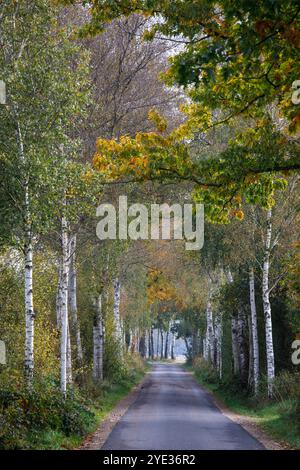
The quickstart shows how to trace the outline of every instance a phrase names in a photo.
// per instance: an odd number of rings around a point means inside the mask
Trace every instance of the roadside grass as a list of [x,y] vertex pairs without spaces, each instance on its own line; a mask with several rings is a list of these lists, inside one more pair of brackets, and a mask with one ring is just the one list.
[[149,368],[147,363],[144,368],[133,372],[130,377],[121,379],[119,382],[111,383],[104,381],[102,386],[95,387],[89,399],[89,403],[88,408],[91,413],[85,424],[84,435],[79,435],[75,433],[68,435],[58,430],[48,429],[36,431],[30,431],[28,434],[28,448],[36,450],[61,450],[65,449],[69,450],[79,448],[83,443],[86,437],[90,434],[96,431],[100,424],[119,402],[122,399],[140,382]]
[[299,401],[295,398],[292,399],[286,398],[281,401],[276,402],[264,400],[258,400],[231,389],[228,385],[218,381],[213,381],[208,378],[206,373],[202,373],[199,370],[195,371],[191,365],[184,365],[185,369],[194,373],[194,376],[198,383],[208,390],[229,409],[240,415],[248,416],[254,419],[257,425],[263,430],[272,438],[276,439],[289,447],[295,449],[300,449],[300,433],[299,408]]
[[151,365],[142,361],[140,357],[133,355],[127,358],[126,367],[122,372],[109,381],[105,380],[97,384],[93,381],[89,370],[75,378],[76,384],[70,388],[66,399],[64,399],[59,391],[57,380],[50,377],[35,382],[33,389],[29,393],[27,387],[14,385],[9,383],[5,384],[0,391],[0,450],[54,450],[79,448],[87,436],[95,431],[101,422],[116,405],[123,398],[140,382]]
[[122,398],[126,397],[127,394],[141,381],[145,374],[147,370],[151,367],[147,364],[144,371],[137,371],[134,377],[130,380],[119,382],[121,383],[110,384],[109,388],[104,392],[103,398],[96,402],[92,409],[96,417],[97,424],[92,431],[96,430],[102,420],[104,420],[106,417]]

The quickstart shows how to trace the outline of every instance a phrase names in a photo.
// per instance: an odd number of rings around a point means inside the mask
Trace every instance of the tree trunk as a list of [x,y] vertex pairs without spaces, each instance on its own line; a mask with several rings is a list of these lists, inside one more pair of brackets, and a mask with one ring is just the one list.
[[[241,371],[240,362],[240,356],[239,333],[239,326],[240,328],[239,319],[239,315],[233,314],[232,313],[231,324],[231,341],[232,345],[233,367],[233,373],[236,377],[240,376]],[[229,283],[233,283],[233,277],[230,269],[229,268],[226,272],[227,280]]]
[[232,345],[233,365],[233,370],[234,376],[239,376],[240,372],[239,357],[238,336],[238,330],[237,319],[234,315],[231,320],[231,333]]
[[271,221],[272,215],[272,211],[268,209],[267,218],[267,228],[266,233],[263,266],[262,292],[263,302],[263,307],[265,323],[266,352],[267,358],[267,371],[268,391],[268,395],[271,399],[273,395],[273,384],[275,376],[275,372],[274,351],[273,343],[272,324],[271,307],[269,295],[269,278],[270,256],[271,241],[272,231],[272,225]]
[[[24,363],[24,372],[28,387],[31,387],[34,371],[34,323],[35,317],[33,299],[33,251],[32,240],[31,217],[31,209],[29,189],[29,179],[28,175],[25,175],[23,183],[24,191],[24,292],[25,314],[25,340]],[[19,158],[24,167],[26,164],[26,160],[24,150],[24,143],[19,121],[17,118],[17,133]],[[16,116],[18,112],[16,108]]]
[[193,359],[196,357],[197,353],[197,332],[195,331],[193,331],[192,336],[192,355]]
[[215,344],[216,352],[216,367],[218,371],[219,375],[219,378],[222,379],[223,372],[222,367],[222,316],[223,315],[219,314],[216,316],[215,329],[215,336],[216,340]]
[[161,339],[160,357],[160,359],[163,359],[164,357],[164,336],[162,328],[160,331]]
[[174,332],[172,335],[171,355],[171,359],[174,360],[176,359],[175,352],[175,344],[176,338]]
[[193,357],[192,359],[192,348],[189,343],[187,338],[185,337],[183,338],[185,343],[187,353],[186,351],[186,353],[188,361],[192,361]]
[[169,353],[168,349],[169,341],[169,331],[166,332],[165,341],[165,349],[164,358],[167,359],[168,359]]
[[72,383],[72,354],[71,343],[71,339],[69,323],[68,321],[67,340],[67,383],[70,384]]
[[150,332],[150,336],[151,352],[151,359],[154,360],[154,341],[153,332],[153,328],[152,326]]
[[146,356],[150,359],[152,357],[152,353],[151,338],[151,330],[148,330],[147,334],[148,348],[148,356]]
[[250,313],[247,318],[248,322],[249,342],[249,352],[248,371],[248,387],[251,391],[252,390],[254,389],[253,372],[253,343],[252,336],[251,317],[251,313]]
[[210,296],[212,294],[209,294],[209,298],[207,303],[206,314],[206,322],[207,326],[206,333],[206,342],[207,354],[207,358],[212,364],[214,363],[215,353],[215,336],[214,332],[213,319],[212,306]]
[[57,287],[56,302],[56,317],[57,327],[59,331],[61,328],[61,315],[62,295],[62,273],[61,258],[59,262],[58,275]]
[[146,340],[145,333],[144,331],[141,337],[140,336],[139,345],[139,352],[142,358],[145,358],[146,356]]
[[122,346],[122,332],[121,328],[120,309],[120,294],[121,286],[120,282],[118,278],[115,278],[113,282],[114,292],[114,303],[113,310],[114,314],[115,330],[116,339],[120,342],[120,346]]
[[94,380],[98,381],[99,380],[103,380],[103,334],[104,330],[103,326],[102,307],[102,298],[101,294],[96,297],[94,301],[95,313],[95,319],[93,329],[93,376]]
[[239,364],[239,369],[241,382],[245,386],[247,385],[248,377],[248,357],[246,339],[247,324],[245,316],[243,312],[239,311],[237,321],[237,340],[238,344]]
[[35,319],[33,304],[33,254],[30,229],[28,229],[26,239],[24,250],[25,272],[25,326],[26,330],[25,333],[25,375],[28,385],[31,386],[34,370],[34,317]]
[[70,263],[69,286],[69,304],[71,316],[72,331],[76,339],[76,346],[77,360],[79,365],[82,365],[83,361],[83,353],[82,348],[80,326],[78,317],[77,298],[77,283],[76,260],[76,241],[77,243],[76,235],[72,235],[70,242]]
[[66,396],[67,388],[67,361],[68,339],[68,286],[69,264],[69,256],[68,229],[68,225],[65,217],[62,217],[61,225],[62,229],[61,239],[62,249],[62,293],[61,316],[61,332],[60,351],[61,373],[61,391],[65,397]]
[[204,337],[203,340],[203,357],[207,362],[208,360],[208,353],[207,344],[206,337]]
[[250,295],[251,323],[251,343],[252,347],[251,348],[252,378],[253,382],[254,394],[257,395],[259,388],[259,344],[258,339],[257,320],[257,316],[255,296],[255,285],[254,272],[253,267],[250,267],[249,274],[249,291]]

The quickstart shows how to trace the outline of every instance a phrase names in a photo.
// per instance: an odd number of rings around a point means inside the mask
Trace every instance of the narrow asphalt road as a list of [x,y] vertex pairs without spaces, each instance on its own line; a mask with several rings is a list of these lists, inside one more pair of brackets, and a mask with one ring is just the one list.
[[102,449],[109,450],[220,450],[253,450],[265,448],[260,443],[238,424],[225,417],[215,405],[208,393],[201,389],[191,375],[183,370],[180,366],[171,364],[156,364],[146,379],[137,399],[123,416],[113,429]]

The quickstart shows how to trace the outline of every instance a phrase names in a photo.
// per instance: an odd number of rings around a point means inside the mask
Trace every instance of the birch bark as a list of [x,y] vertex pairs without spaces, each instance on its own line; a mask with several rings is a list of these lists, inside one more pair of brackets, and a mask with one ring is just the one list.
[[73,235],[70,240],[70,264],[69,287],[69,303],[71,318],[72,329],[74,333],[76,339],[76,343],[77,361],[80,366],[83,362],[83,354],[81,338],[80,325],[78,317],[77,298],[77,281],[76,258],[76,251],[77,239],[76,235]]
[[213,320],[213,316],[211,300],[211,293],[209,293],[209,298],[207,303],[206,312],[206,323],[207,327],[206,332],[206,341],[207,359],[212,363],[214,363],[215,351],[215,338]]
[[60,381],[61,383],[61,391],[64,396],[66,396],[67,390],[67,381],[68,377],[67,370],[71,366],[68,366],[67,349],[68,351],[68,287],[69,265],[69,254],[68,231],[68,225],[65,216],[63,216],[61,222],[61,227],[62,231],[61,233],[62,255],[62,292],[61,315],[61,330],[60,351],[61,373]]
[[263,307],[265,323],[266,357],[267,355],[267,373],[268,391],[268,395],[271,399],[273,395],[273,384],[275,376],[275,370],[274,351],[273,342],[272,323],[271,306],[269,292],[269,280],[270,258],[271,243],[272,231],[272,212],[270,208],[267,213],[267,222],[265,242],[264,252],[263,267],[262,292],[263,303]]
[[103,325],[102,308],[102,296],[101,294],[96,297],[94,301],[95,313],[95,323],[93,329],[93,376],[94,380],[103,380],[103,337],[104,329]]
[[219,314],[216,317],[215,329],[216,343],[216,366],[219,374],[219,378],[222,379],[223,372],[222,365],[222,316],[223,315]]
[[59,263],[58,274],[57,288],[56,301],[56,317],[57,327],[60,331],[61,325],[61,315],[62,295],[62,272],[61,259]]
[[252,352],[251,356],[252,368],[252,374],[254,393],[256,395],[258,394],[259,386],[259,344],[258,339],[257,320],[257,316],[255,296],[255,280],[253,267],[250,267],[249,272],[249,289],[250,299],[251,321],[251,336]]
[[[35,317],[33,299],[33,252],[32,239],[31,216],[30,204],[29,183],[29,178],[27,174],[24,177],[23,185],[24,191],[24,292],[25,314],[25,342],[24,365],[24,370],[25,376],[28,386],[31,386],[34,372],[34,323]],[[25,166],[26,162],[24,147],[23,137],[20,124],[17,117],[17,137],[20,162]]]
[[25,336],[25,376],[29,386],[31,385],[33,377],[34,369],[34,320],[35,318],[33,304],[33,254],[31,236],[31,231],[28,227],[24,249],[25,273],[25,329],[26,327]]
[[70,384],[72,383],[72,358],[71,339],[69,323],[69,320],[67,323],[67,383]]
[[115,278],[113,282],[114,292],[114,303],[113,310],[114,314],[115,332],[116,338],[120,343],[120,347],[122,344],[122,333],[121,329],[120,310],[120,294],[121,286],[119,278]]

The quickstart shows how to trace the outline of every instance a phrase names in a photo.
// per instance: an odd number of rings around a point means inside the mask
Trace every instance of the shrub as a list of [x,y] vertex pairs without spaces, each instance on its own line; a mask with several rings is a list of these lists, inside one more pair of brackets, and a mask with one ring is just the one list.
[[288,371],[281,371],[276,377],[274,381],[274,388],[273,386],[274,394],[274,399],[277,401],[282,401],[288,399],[300,399],[300,373],[292,373]]
[[92,423],[94,422],[94,415],[88,408],[84,400],[79,394],[76,389],[70,391],[68,396],[65,400],[56,386],[46,381],[42,383],[37,383],[30,393],[24,386],[12,388],[2,388],[0,392],[0,449],[17,449],[29,447],[27,437],[29,431],[38,438],[38,431],[50,429],[60,431],[66,436],[75,435],[82,436],[88,432]]
[[196,357],[193,361],[193,368],[195,372],[195,374],[199,376],[204,382],[211,383],[219,383],[220,381],[217,371],[215,370],[211,364],[202,357]]

